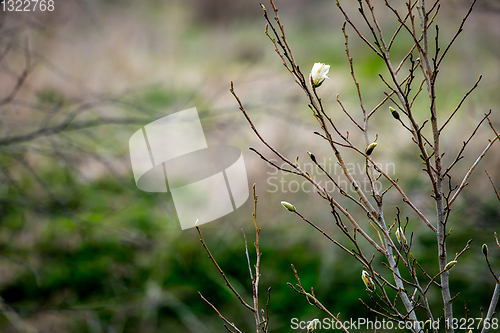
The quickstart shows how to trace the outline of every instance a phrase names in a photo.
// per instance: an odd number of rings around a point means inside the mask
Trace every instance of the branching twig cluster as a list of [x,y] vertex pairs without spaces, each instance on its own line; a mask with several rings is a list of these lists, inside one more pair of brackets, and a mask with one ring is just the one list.
[[[352,189],[343,188],[318,162],[315,154],[308,152],[312,161],[336,187],[341,196],[328,191],[300,166],[297,159],[286,157],[261,135],[236,93],[232,81],[230,90],[254,133],[265,146],[288,167],[280,166],[263,153],[251,148],[265,161],[277,169],[303,178],[315,187],[319,196],[328,202],[335,223],[352,245],[352,249],[334,239],[306,217],[294,205],[284,202],[283,206],[298,216],[358,261],[365,270],[363,277],[373,306],[361,300],[373,313],[395,322],[412,324],[405,326],[412,332],[439,331],[436,327],[426,327],[424,323],[443,317],[447,333],[453,332],[453,302],[458,294],[452,295],[449,283],[450,270],[456,265],[461,255],[470,248],[471,240],[450,260],[447,250],[447,240],[451,231],[448,227],[453,204],[466,186],[471,173],[500,136],[490,120],[491,111],[480,121],[451,162],[445,163],[441,146],[441,134],[461,108],[469,95],[477,88],[481,78],[467,91],[454,111],[442,121],[438,121],[445,111],[438,110],[436,103],[436,89],[440,65],[462,31],[476,1],[472,2],[455,34],[442,50],[440,45],[439,30],[436,19],[440,9],[439,0],[428,6],[425,0],[407,0],[402,11],[387,0],[384,6],[399,24],[394,33],[388,35],[383,31],[371,0],[358,0],[359,18],[370,33],[363,35],[361,27],[338,0],[337,4],[345,20],[342,30],[345,38],[345,49],[361,112],[362,121],[357,121],[358,116],[346,108],[338,95],[336,100],[344,113],[355,126],[357,133],[344,132],[332,119],[323,103],[319,93],[319,85],[303,73],[292,53],[276,5],[270,0],[272,11],[261,5],[266,23],[265,33],[272,43],[285,68],[292,76],[307,98],[308,105],[321,130],[315,133],[329,145]],[[389,101],[397,110],[390,108],[393,117],[409,134],[408,138],[414,143],[420,155],[436,207],[436,217],[428,217],[421,211],[398,183],[378,166],[372,153],[376,146],[378,134],[373,135],[369,120]],[[403,223],[399,210],[392,224],[387,223],[384,213],[384,196],[391,190],[397,191],[404,202],[436,237],[438,267],[432,272],[423,268],[411,251],[413,235],[405,235],[408,218]],[[348,27],[385,63],[386,74],[378,74],[386,90],[384,98],[370,109],[364,100],[362,90],[356,76],[354,62],[349,45]],[[459,185],[453,185],[452,170],[463,157],[463,153],[486,119],[494,135],[463,177]],[[366,176],[370,183],[370,191],[364,191],[359,185],[359,181],[347,166],[343,154],[344,149],[355,151],[365,162]],[[313,290],[309,294],[302,285],[297,272],[292,265],[298,283],[296,287],[289,283],[295,292],[306,296],[308,301],[340,323],[339,315],[332,315],[315,296]],[[395,60],[390,51],[399,35],[412,40],[413,44],[402,58]],[[364,253],[360,245],[361,239],[367,242],[384,258],[383,262],[386,272],[377,271],[372,264],[377,255]],[[426,91],[429,110],[427,119],[420,119],[414,109],[414,102]],[[430,307],[428,298],[431,288],[437,288],[441,294],[443,313]],[[346,208],[345,199],[354,203],[368,218],[368,222],[359,223]],[[491,270],[496,280],[496,289],[486,319],[491,320],[498,299],[499,289],[497,276]],[[388,182],[387,188],[380,190],[375,184],[380,177]],[[358,135],[364,140],[364,147],[357,146],[351,137]],[[425,320],[418,320],[416,312],[420,307],[426,315]],[[378,238],[371,238],[369,228],[376,230]],[[401,79],[401,68],[408,68],[408,74]],[[246,306],[256,311],[257,307]],[[394,230],[396,240],[391,236]]]
[[[259,293],[260,269],[260,262],[261,254],[259,248],[259,239],[260,229],[257,223],[257,197],[254,183],[253,188],[253,195],[254,207],[253,216],[256,235],[256,239],[254,244],[256,253],[256,262],[252,269],[246,236],[242,227],[242,231],[245,242],[245,252],[251,280],[252,290],[253,305],[248,304],[235,289],[231,284],[223,271],[217,263],[208,248],[204,240],[198,225],[195,226],[200,237],[200,241],[207,252],[208,256],[223,278],[227,286],[236,296],[243,306],[250,310],[254,315],[257,333],[264,333],[268,332],[269,314],[269,305],[271,288],[268,288],[267,301],[264,308],[259,309]],[[224,326],[228,332],[234,332],[233,328],[237,333],[242,331],[232,322],[225,318],[215,306],[211,303],[199,292],[201,298],[211,306],[225,323]]]

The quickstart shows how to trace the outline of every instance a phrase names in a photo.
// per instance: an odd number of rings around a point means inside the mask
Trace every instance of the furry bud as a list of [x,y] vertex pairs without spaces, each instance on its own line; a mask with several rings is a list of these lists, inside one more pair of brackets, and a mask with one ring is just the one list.
[[397,239],[399,243],[403,245],[407,245],[407,240],[401,227],[398,227],[395,233]]
[[370,275],[367,271],[363,270],[362,273],[362,279],[367,289],[372,292],[375,291],[375,287],[376,288]]
[[389,107],[389,109],[393,117],[397,120],[401,119],[400,118],[399,114],[393,107]]
[[316,158],[315,155],[308,151],[307,152],[307,153],[313,162],[317,164]]
[[483,244],[482,247],[482,251],[485,256],[489,255],[488,254],[488,246],[485,244]]
[[376,142],[372,142],[367,148],[365,151],[366,155],[371,155],[371,154],[375,148],[378,144]]
[[295,212],[296,210],[295,206],[285,201],[281,201],[281,205],[289,211],[291,212]]
[[451,261],[447,263],[444,269],[444,271],[448,271],[450,270],[456,265],[457,261],[453,260],[455,261]]
[[306,293],[306,298],[309,303],[309,304],[314,305],[316,304],[316,300],[315,297],[308,293]]

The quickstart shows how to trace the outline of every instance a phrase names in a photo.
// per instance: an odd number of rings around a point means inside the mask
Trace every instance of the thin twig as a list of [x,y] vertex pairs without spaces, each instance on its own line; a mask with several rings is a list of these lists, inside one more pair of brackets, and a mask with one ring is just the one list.
[[222,276],[228,287],[236,296],[244,306],[253,312],[255,312],[255,309],[245,302],[238,292],[235,290],[227,278],[225,274],[216,261],[212,255],[204,241],[199,227],[197,223],[195,226],[200,238],[200,241],[205,249],[206,253],[207,251],[208,256],[219,272]]
[[[242,333],[236,326],[236,325],[225,318],[214,305],[209,302],[201,293],[202,292],[198,292],[201,298],[208,304],[216,311],[220,318],[232,327],[238,332]],[[230,329],[225,328],[228,330]]]

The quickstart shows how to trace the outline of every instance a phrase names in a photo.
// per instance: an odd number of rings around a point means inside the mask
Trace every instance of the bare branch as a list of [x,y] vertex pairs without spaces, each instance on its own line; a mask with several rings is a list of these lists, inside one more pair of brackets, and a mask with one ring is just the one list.
[[[225,318],[214,305],[209,302],[201,293],[202,292],[198,292],[201,298],[214,309],[222,320],[224,321],[239,333],[242,333],[237,327],[236,325]],[[231,331],[227,328],[226,326],[226,331],[227,329],[230,333]]]
[[[195,226],[198,233],[200,237],[200,241],[205,249],[206,253],[207,251],[208,256],[219,272],[223,278],[226,283],[228,287],[236,296],[244,306],[253,312],[255,312],[255,309],[245,302],[241,296],[239,294],[233,287],[227,278],[223,271],[217,263],[212,255],[204,241],[200,230],[198,225],[196,224]],[[221,318],[223,318],[222,315]],[[201,297],[201,292],[200,295]]]
[[441,133],[444,128],[450,121],[456,113],[461,107],[466,98],[471,94],[473,90],[477,88],[478,85],[482,78],[482,75],[480,75],[478,79],[474,85],[464,96],[457,107],[449,117],[439,130]]

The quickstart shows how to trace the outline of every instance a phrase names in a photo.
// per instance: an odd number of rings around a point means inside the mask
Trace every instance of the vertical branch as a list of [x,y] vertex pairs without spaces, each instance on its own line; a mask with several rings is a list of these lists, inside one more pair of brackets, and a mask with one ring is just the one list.
[[[253,188],[253,196],[254,204],[253,217],[256,233],[256,239],[255,243],[256,255],[255,274],[254,274],[251,266],[246,235],[242,228],[245,244],[245,252],[251,280],[252,288],[253,306],[246,303],[237,291],[233,287],[209,250],[204,240],[197,222],[196,222],[195,227],[199,235],[202,244],[210,259],[221,275],[226,283],[227,287],[233,292],[242,304],[254,314],[256,326],[256,333],[267,332],[269,317],[268,308],[270,297],[270,287],[268,290],[268,300],[265,307],[265,317],[260,317],[258,301],[259,295],[259,290],[258,290],[260,278],[260,261],[261,255],[259,247],[259,241],[260,229],[257,223],[257,197],[254,183]],[[239,332],[241,332],[236,326],[224,317],[216,307],[212,304],[199,292],[202,299],[211,306],[226,323]],[[226,330],[230,331],[226,325],[225,326]]]
[[[255,246],[256,254],[255,275],[255,279],[252,283],[254,308],[255,312],[254,312],[256,323],[256,332],[260,333],[262,324],[260,320],[258,302],[258,289],[260,278],[260,269],[259,271],[261,254],[259,248],[259,239],[260,229],[257,223],[257,197],[255,188],[255,184],[253,184],[253,190],[254,210],[252,216],[253,216],[256,233],[256,240],[254,244]],[[268,324],[266,320],[265,326],[267,327]]]
[[483,322],[483,327],[481,331],[481,333],[487,333],[490,327],[492,318],[495,313],[495,310],[499,300],[500,294],[500,282],[496,281],[494,292],[488,309],[488,310],[487,314]]
[[436,204],[437,226],[438,259],[440,271],[445,271],[440,277],[441,283],[441,291],[444,309],[445,328],[446,332],[450,333],[454,331],[450,325],[453,315],[452,301],[449,283],[449,272],[444,269],[447,263],[446,236],[446,224],[443,193],[442,158],[440,151],[440,131],[437,116],[435,87],[439,64],[436,60],[439,52],[438,37],[438,29],[436,29],[436,46],[433,69],[430,64],[427,31],[427,21],[428,17],[425,6],[425,0],[419,0],[419,11],[423,44],[418,50],[420,55],[422,71],[426,82],[430,101],[431,124],[432,128],[433,138],[434,169],[436,174],[434,186],[434,197]]

